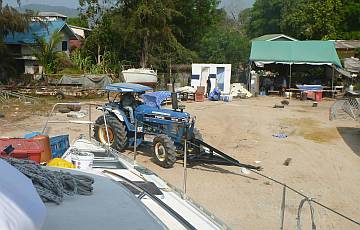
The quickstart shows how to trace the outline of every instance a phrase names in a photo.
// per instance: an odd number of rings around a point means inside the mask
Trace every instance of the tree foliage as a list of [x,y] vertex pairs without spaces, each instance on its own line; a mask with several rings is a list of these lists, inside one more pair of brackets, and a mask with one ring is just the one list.
[[62,40],[63,36],[61,32],[55,32],[53,33],[52,33],[49,41],[47,41],[45,37],[37,37],[36,39],[36,43],[35,47],[29,47],[32,49],[33,55],[37,58],[38,62],[43,68],[42,75],[43,73],[48,74],[50,74],[54,72],[56,67],[57,61],[59,59],[61,51],[57,51],[56,48]]
[[[23,32],[27,29],[30,18],[30,13],[28,12],[24,13],[20,13],[14,8],[7,5],[3,6],[2,0],[0,0],[0,58],[0,73],[4,72],[9,73],[15,73],[15,69],[13,67],[14,61],[11,56],[6,46],[3,42],[5,36],[11,33],[19,32]],[[18,4],[20,1],[18,0]]]
[[336,39],[339,35],[339,28],[341,24],[343,16],[342,14],[343,8],[341,0],[312,0],[292,1],[288,0],[283,8],[282,23],[279,25],[282,27],[282,31],[286,31],[290,35],[294,36],[300,39]]
[[107,4],[103,4],[104,1],[80,0],[83,15],[92,21],[96,21],[97,23],[90,37],[86,40],[85,49],[86,53],[93,56],[92,60],[98,62],[102,54],[109,51],[118,60],[124,60],[133,63],[138,63],[142,66],[152,66],[157,68],[164,69],[171,63],[188,63],[198,58],[199,43],[204,35],[219,19],[216,8],[218,3],[218,0],[120,0],[116,1],[106,0]]
[[250,48],[250,43],[248,38],[242,35],[241,31],[238,29],[237,25],[227,20],[222,22],[207,33],[203,37],[200,43],[201,47],[199,54],[202,59],[214,63],[228,63],[232,64],[236,68],[240,64],[246,64],[248,59]]
[[248,27],[248,32],[251,37],[257,37],[265,34],[278,33],[280,32],[280,26],[282,6],[282,0],[256,0],[250,14],[249,26]]
[[88,24],[87,20],[82,17],[75,17],[73,18],[68,18],[66,19],[66,23],[70,25],[77,26],[81,27],[88,28]]
[[256,0],[252,8],[240,13],[239,18],[243,24],[243,28],[249,36],[253,38],[266,34],[281,33],[293,36],[299,39],[356,39],[360,33],[360,2],[357,0]]

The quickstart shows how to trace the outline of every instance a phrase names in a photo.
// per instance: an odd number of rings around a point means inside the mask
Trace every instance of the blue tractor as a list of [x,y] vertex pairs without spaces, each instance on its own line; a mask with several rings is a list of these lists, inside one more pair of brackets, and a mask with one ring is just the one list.
[[[153,92],[146,93],[146,91],[151,91],[152,88],[138,84],[122,83],[115,83],[106,86],[105,90],[108,91],[108,96],[109,102],[98,108],[104,112],[104,115],[99,117],[95,122],[94,131],[94,138],[102,144],[109,144],[113,148],[120,151],[132,146],[136,143],[136,146],[148,143],[151,143],[153,147],[153,156],[156,163],[165,168],[171,168],[179,157],[183,157],[185,142],[187,143],[187,159],[190,164],[201,163],[208,163],[226,165],[234,165],[256,169],[259,167],[241,164],[236,160],[204,142],[200,133],[195,127],[195,118],[188,113],[183,111],[184,108],[179,108],[176,93],[171,93],[167,91]],[[161,108],[163,101],[169,98],[172,100],[172,109],[167,109]],[[112,99],[109,98],[111,93],[113,94]]]

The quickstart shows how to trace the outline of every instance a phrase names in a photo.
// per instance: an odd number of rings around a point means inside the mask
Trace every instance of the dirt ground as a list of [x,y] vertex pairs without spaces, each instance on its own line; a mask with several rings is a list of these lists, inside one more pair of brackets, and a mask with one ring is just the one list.
[[[277,97],[259,97],[243,100],[236,100],[228,103],[222,102],[185,103],[186,111],[197,117],[197,126],[201,131],[205,141],[229,154],[241,162],[256,165],[255,160],[264,168],[262,173],[277,179],[310,196],[320,202],[358,221],[360,216],[359,198],[360,194],[360,125],[354,121],[329,121],[329,108],[334,101],[323,101],[314,109],[311,101],[304,102],[291,99],[290,105],[280,110],[271,107],[282,100]],[[188,169],[187,194],[234,229],[280,229],[280,211],[283,187],[252,173],[245,174],[237,167],[202,165]],[[42,104],[38,107],[29,105],[17,105],[17,109],[13,107],[5,107],[6,118],[0,119],[0,136],[20,136],[31,131],[40,131],[45,120],[44,111],[49,109],[49,105]],[[137,161],[155,172],[172,184],[179,188],[183,188],[183,168],[180,160],[172,169],[164,169],[152,163],[150,152],[144,149],[142,154],[138,155]],[[360,229],[358,226],[319,206],[314,204],[317,229]],[[302,198],[291,191],[286,190],[285,229],[295,229],[298,206]],[[88,134],[88,127],[80,125],[50,125],[49,135],[69,133],[72,139],[82,134]],[[309,206],[304,204],[301,217],[303,229],[311,229]],[[287,138],[280,139],[272,136],[279,133],[288,134]],[[67,119],[65,114],[58,114],[57,120]],[[96,115],[94,110],[92,114],[94,120]],[[286,159],[289,164],[284,166]],[[131,156],[130,150],[126,153]],[[28,112],[32,107],[31,114]]]

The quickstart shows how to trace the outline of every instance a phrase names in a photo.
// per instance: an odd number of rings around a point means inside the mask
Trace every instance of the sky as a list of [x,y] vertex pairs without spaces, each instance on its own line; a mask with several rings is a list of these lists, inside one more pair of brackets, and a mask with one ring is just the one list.
[[[70,8],[74,8],[76,9],[79,5],[79,1],[77,0],[21,0],[21,4],[23,5],[30,4],[42,4],[58,6],[65,6]],[[3,3],[8,4],[13,6],[17,6],[16,0],[3,0]]]

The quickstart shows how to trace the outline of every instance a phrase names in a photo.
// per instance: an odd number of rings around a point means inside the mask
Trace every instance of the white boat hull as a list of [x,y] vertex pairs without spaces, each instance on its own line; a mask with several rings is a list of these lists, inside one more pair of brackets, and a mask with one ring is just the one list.
[[152,86],[156,84],[157,82],[157,74],[154,70],[148,69],[127,69],[129,70],[122,71],[123,76],[126,83],[134,83]]

